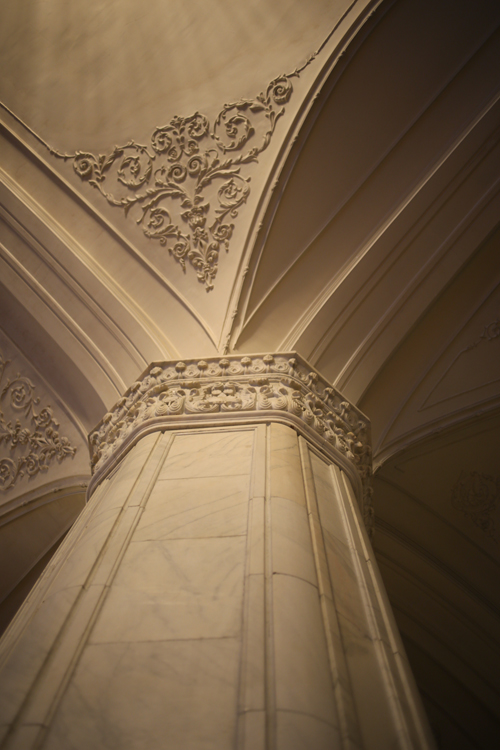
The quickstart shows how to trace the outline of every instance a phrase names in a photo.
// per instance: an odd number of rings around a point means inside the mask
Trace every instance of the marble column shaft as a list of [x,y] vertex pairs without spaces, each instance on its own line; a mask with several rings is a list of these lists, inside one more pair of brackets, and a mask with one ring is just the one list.
[[240,750],[376,750],[432,747],[432,742],[362,520],[351,476],[299,430],[274,418],[255,420],[242,418],[230,424],[214,423],[165,429],[165,424],[137,437],[95,485],[90,501],[6,634],[0,647],[0,747],[4,750],[173,749]]

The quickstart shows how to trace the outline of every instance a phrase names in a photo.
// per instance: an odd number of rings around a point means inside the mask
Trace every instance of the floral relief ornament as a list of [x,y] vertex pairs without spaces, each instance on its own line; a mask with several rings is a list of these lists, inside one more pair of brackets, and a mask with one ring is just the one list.
[[[141,145],[132,140],[106,154],[95,155],[89,152],[77,151],[73,154],[52,153],[63,159],[72,159],[75,172],[80,178],[99,191],[111,205],[122,209],[127,216],[132,211],[146,238],[160,242],[186,271],[186,259],[193,266],[200,281],[210,290],[217,272],[219,255],[222,246],[227,250],[235,226],[230,220],[236,218],[250,191],[250,178],[241,175],[241,167],[257,160],[258,155],[266,149],[292,92],[291,76],[298,75],[298,71],[281,76],[272,81],[264,92],[251,99],[242,99],[225,105],[211,124],[205,115],[196,112],[188,117],[173,117],[167,125],[155,128],[149,146]],[[206,189],[213,185],[217,188],[215,207],[207,200]]]
[[184,271],[188,260],[207,290],[213,289],[221,247],[228,251],[234,227],[230,219],[235,219],[250,194],[250,177],[241,173],[242,167],[258,161],[258,157],[268,146],[293,90],[291,79],[298,76],[318,54],[319,49],[300,67],[289,74],[280,75],[253,99],[242,99],[225,104],[212,123],[204,114],[197,112],[187,117],[174,116],[168,124],[154,129],[149,145],[142,145],[132,140],[100,155],[79,150],[69,154],[59,152],[34,133],[35,137],[56,157],[73,162],[73,168],[79,177],[101,193],[110,205],[122,209],[125,216],[132,215],[148,239],[157,241],[178,261]]
[[3,376],[10,360],[5,360],[0,350],[0,404],[5,405],[15,414],[19,414],[21,418],[7,420],[0,409],[0,445],[12,455],[0,457],[0,492],[11,490],[26,473],[30,478],[41,472],[46,472],[55,458],[59,462],[76,453],[77,448],[70,445],[69,439],[58,434],[59,423],[54,419],[52,408],[48,405],[36,411],[41,399],[35,395],[35,386],[28,378],[17,373],[13,380],[9,379],[2,385]]
[[242,168],[253,162],[257,163],[259,155],[269,146],[279,118],[283,116],[293,91],[292,79],[297,78],[315,59],[327,44],[338,27],[340,20],[331,30],[317,49],[291,73],[279,75],[270,82],[266,89],[251,99],[241,99],[225,104],[212,122],[204,114],[197,112],[187,117],[174,116],[166,125],[155,128],[148,145],[142,145],[132,139],[106,153],[97,155],[88,151],[78,150],[72,153],[62,153],[48,143],[1,101],[0,105],[54,157],[72,162],[75,173],[100,193],[111,206],[122,209],[125,216],[133,216],[147,238],[159,242],[179,263],[185,272],[187,260],[208,292],[213,289],[221,247],[228,251],[234,227],[230,219],[235,219],[250,194],[250,177],[242,174]]
[[500,503],[500,477],[474,471],[467,474],[463,471],[452,491],[451,501],[453,506],[465,514],[479,529],[496,542],[496,530],[494,521],[492,517]]

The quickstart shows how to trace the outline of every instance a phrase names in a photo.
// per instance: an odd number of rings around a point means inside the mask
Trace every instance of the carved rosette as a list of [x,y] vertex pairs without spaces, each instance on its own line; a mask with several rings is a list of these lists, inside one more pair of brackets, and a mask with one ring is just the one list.
[[290,423],[309,438],[320,450],[342,464],[358,481],[363,490],[363,514],[368,530],[374,525],[370,483],[371,469],[370,429],[368,420],[302,358],[294,353],[249,356],[235,356],[178,362],[153,363],[131,387],[89,436],[92,466],[95,473],[93,485],[114,465],[115,459],[145,432],[154,429],[176,428],[210,422],[262,422],[272,418]]

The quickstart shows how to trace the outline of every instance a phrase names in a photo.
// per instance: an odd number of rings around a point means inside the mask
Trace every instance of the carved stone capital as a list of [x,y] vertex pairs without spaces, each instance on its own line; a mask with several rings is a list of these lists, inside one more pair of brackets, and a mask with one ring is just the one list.
[[278,421],[290,424],[319,450],[347,472],[356,488],[366,525],[372,528],[370,426],[367,418],[335,389],[310,365],[295,352],[246,356],[238,355],[180,362],[156,362],[151,364],[89,436],[91,458],[94,475],[89,492],[101,481],[135,442],[147,432],[186,427]]

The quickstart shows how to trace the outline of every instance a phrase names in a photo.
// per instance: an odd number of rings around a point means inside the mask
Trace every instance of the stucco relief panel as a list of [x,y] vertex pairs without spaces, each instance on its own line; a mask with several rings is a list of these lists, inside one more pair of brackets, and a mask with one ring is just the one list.
[[54,462],[61,462],[75,455],[77,447],[71,444],[69,438],[59,433],[59,424],[50,405],[42,403],[35,386],[31,380],[20,372],[11,372],[10,362],[0,351],[0,492],[4,493],[13,488],[25,477],[33,477],[40,473],[46,473]]
[[36,372],[4,336],[0,336],[0,505],[9,504],[21,495],[51,482],[56,482],[67,477],[78,477],[79,481],[88,475],[88,455],[83,432],[71,419],[59,402],[38,377]]
[[315,52],[303,66],[273,79],[266,88],[252,99],[240,99],[224,105],[212,121],[204,114],[197,112],[187,117],[173,116],[167,124],[153,129],[149,145],[141,144],[132,139],[103,153],[96,154],[83,150],[64,154],[34,134],[54,157],[72,163],[75,172],[83,182],[97,190],[110,205],[123,211],[124,215],[139,228],[147,239],[158,242],[186,270],[188,263],[208,292],[213,289],[221,250],[228,251],[235,226],[234,221],[249,197],[251,178],[249,167],[270,144],[278,121],[282,117],[293,90],[292,82],[315,57]]
[[495,522],[500,502],[500,477],[483,472],[473,471],[468,473],[463,471],[452,490],[451,497],[451,502],[454,508],[462,512],[468,520],[494,541],[498,541],[497,526]]
[[97,154],[84,149],[64,153],[35,132],[4,104],[0,103],[53,157],[72,164],[74,171],[82,181],[96,190],[109,205],[122,211],[124,216],[148,239],[159,243],[180,265],[185,272],[190,265],[208,292],[213,289],[222,250],[228,251],[235,226],[234,222],[249,197],[251,186],[250,164],[258,163],[258,156],[267,149],[275,133],[277,123],[283,115],[293,92],[292,80],[298,78],[317,56],[334,32],[334,28],[316,51],[290,73],[280,74],[253,98],[242,98],[223,105],[213,119],[198,111],[188,117],[174,116],[164,125],[154,128],[148,144],[140,143],[133,139]]

